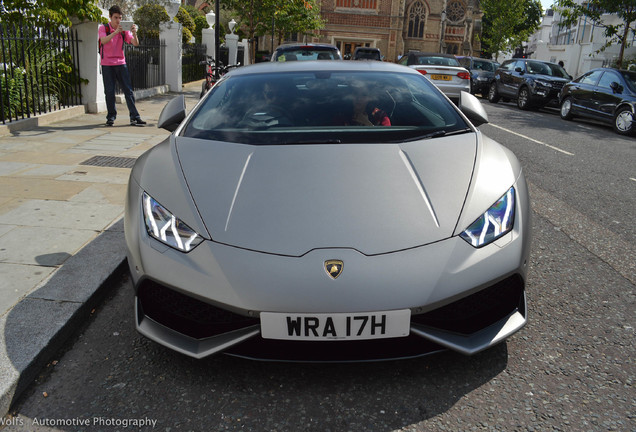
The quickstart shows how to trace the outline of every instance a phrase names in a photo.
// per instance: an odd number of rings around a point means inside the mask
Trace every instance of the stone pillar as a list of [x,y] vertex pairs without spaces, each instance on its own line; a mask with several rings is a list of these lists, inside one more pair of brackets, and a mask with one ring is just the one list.
[[215,32],[213,28],[207,28],[202,30],[202,43],[206,45],[206,55],[213,58],[215,57]]
[[237,64],[238,42],[238,35],[234,34],[225,34],[225,43],[228,48],[228,65],[233,65]]
[[87,83],[82,82],[81,86],[82,98],[81,102],[85,107],[87,113],[96,113],[106,111],[106,107],[103,80],[101,73],[100,60],[101,60],[98,47],[98,31],[101,24],[94,22],[84,22],[72,25],[77,32],[78,38],[79,68],[82,78],[88,81]]
[[244,48],[243,59],[242,65],[249,65],[250,63],[250,55],[251,51],[248,39],[244,38],[241,42]]
[[171,22],[169,23],[162,23],[160,26],[160,38],[164,40],[166,45],[166,61],[164,66],[166,83],[169,87],[170,91],[177,92],[182,92],[182,27],[181,23]]

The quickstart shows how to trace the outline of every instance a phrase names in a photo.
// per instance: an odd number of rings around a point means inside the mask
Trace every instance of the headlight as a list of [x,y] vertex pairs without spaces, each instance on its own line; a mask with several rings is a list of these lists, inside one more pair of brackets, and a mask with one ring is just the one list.
[[551,83],[547,81],[539,79],[538,79],[534,81],[536,82],[535,83],[541,86],[550,88],[551,87]]
[[512,186],[504,196],[495,203],[479,218],[459,235],[474,247],[482,247],[494,241],[509,232],[512,228],[514,220],[515,196],[515,191]]
[[187,225],[177,218],[144,191],[143,196],[143,209],[145,226],[149,235],[161,242],[171,247],[183,252],[188,252],[202,242],[203,238],[199,235]]

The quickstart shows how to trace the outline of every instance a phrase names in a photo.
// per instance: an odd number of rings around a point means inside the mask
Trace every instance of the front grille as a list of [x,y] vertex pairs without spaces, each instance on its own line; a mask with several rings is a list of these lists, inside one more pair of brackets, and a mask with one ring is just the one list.
[[150,280],[146,280],[141,283],[137,293],[139,304],[141,308],[141,313],[155,321],[182,334],[198,339],[209,337],[248,327],[260,323],[258,319],[242,316],[214,306],[183,294]]
[[519,308],[522,303],[524,288],[523,279],[518,275],[514,275],[478,292],[452,303],[424,314],[412,316],[411,322],[466,335],[474,333],[504,318]]

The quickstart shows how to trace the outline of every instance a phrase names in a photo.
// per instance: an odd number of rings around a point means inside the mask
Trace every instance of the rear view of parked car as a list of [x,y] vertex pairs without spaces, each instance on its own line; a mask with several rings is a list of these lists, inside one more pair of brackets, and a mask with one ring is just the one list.
[[326,44],[305,44],[292,43],[279,46],[272,55],[270,60],[274,62],[289,61],[320,60],[342,60],[342,56],[338,48],[332,45]]
[[357,47],[354,52],[353,60],[371,60],[380,61],[382,60],[381,53],[379,48],[367,47]]
[[527,59],[512,59],[504,62],[497,70],[489,89],[488,98],[490,102],[496,103],[501,99],[516,100],[518,107],[523,110],[551,106],[558,107],[560,89],[572,79],[563,68],[557,64],[543,61]]
[[461,66],[457,59],[453,55],[447,54],[416,52],[410,52],[399,60],[399,64],[411,67],[421,73],[437,86],[444,94],[457,104],[462,91],[470,93],[470,74],[467,69]]
[[461,66],[465,68],[470,72],[471,90],[472,94],[480,94],[483,96],[487,96],[490,83],[493,79],[496,71],[499,65],[497,62],[487,59],[466,56],[458,57],[457,58]]
[[611,68],[601,68],[592,70],[564,86],[560,95],[560,114],[563,119],[570,120],[576,116],[602,121],[613,125],[615,132],[624,135],[636,135],[635,115],[636,99],[636,72]]

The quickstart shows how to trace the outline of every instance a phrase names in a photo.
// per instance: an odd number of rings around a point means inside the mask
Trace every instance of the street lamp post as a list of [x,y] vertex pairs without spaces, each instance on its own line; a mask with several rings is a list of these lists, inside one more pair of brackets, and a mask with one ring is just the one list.
[[220,0],[215,0],[215,24],[214,28],[215,36],[215,64],[216,68],[215,73],[215,79],[219,79],[220,75],[219,74],[219,68],[218,70],[220,59]]
[[440,35],[440,45],[439,49],[440,53],[444,53],[445,44],[444,39],[446,15],[446,12],[444,8],[441,13],[440,28],[441,26]]

